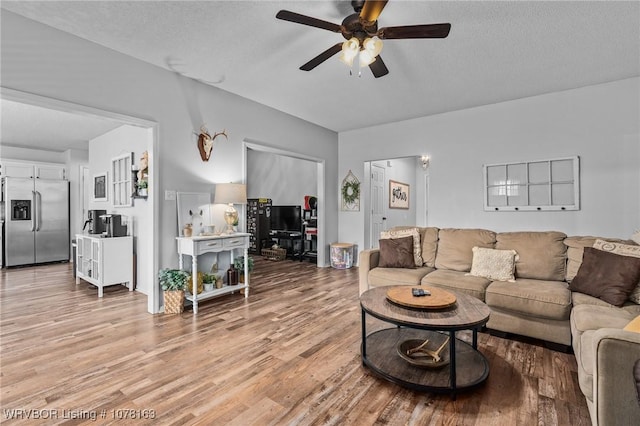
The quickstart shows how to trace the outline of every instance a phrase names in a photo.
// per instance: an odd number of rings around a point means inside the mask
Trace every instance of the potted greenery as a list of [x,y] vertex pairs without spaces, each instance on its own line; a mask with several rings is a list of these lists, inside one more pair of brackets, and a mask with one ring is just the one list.
[[204,288],[205,291],[211,291],[215,288],[216,278],[215,274],[207,273],[205,273],[203,278]]
[[[234,259],[234,266],[239,272],[239,281],[240,283],[244,283],[244,256],[240,256]],[[252,257],[248,257],[247,259],[248,267],[248,271],[250,274],[254,267],[254,261]]]
[[167,314],[183,313],[182,312],[184,308],[185,288],[190,275],[185,271],[177,269],[161,269],[158,276],[163,292],[165,310],[163,311]]
[[138,191],[138,195],[141,196],[147,196],[148,186],[148,181],[146,180],[141,180],[137,182]]

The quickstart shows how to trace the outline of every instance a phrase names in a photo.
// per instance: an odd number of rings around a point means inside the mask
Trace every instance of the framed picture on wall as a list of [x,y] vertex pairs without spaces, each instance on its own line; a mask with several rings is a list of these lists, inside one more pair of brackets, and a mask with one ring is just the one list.
[[391,180],[389,180],[389,208],[402,209],[409,209],[410,195],[410,188],[409,184],[407,184]]
[[107,201],[108,199],[107,172],[96,174],[93,177],[93,201]]

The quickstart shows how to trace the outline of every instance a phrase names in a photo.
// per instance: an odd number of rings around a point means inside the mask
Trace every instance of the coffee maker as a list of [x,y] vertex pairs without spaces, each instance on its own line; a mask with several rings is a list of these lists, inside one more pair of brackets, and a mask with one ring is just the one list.
[[102,234],[105,230],[104,223],[99,217],[106,214],[106,210],[88,210],[88,218],[85,222],[82,230],[84,231],[89,224],[89,231],[88,229],[89,234]]
[[104,214],[99,217],[104,225],[105,232],[104,233],[107,238],[127,236],[127,225],[123,222],[125,222],[120,214]]

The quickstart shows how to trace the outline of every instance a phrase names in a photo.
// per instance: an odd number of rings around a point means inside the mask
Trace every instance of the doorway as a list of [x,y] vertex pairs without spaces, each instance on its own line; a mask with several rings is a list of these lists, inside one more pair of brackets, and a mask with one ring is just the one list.
[[[365,182],[369,189],[362,192],[370,196],[364,200],[365,211],[370,213],[365,215],[364,226],[365,248],[377,248],[380,232],[395,226],[427,226],[428,218],[428,168],[422,160],[422,156],[409,156],[394,158],[368,161],[364,163],[364,175],[370,178]],[[389,202],[389,189],[390,181],[404,184],[403,187],[408,187],[408,206],[396,207]]]
[[[305,194],[308,195],[314,195],[318,198],[317,217],[317,254],[316,263],[318,267],[326,266],[327,252],[326,246],[325,209],[325,196],[324,183],[325,179],[324,174],[325,167],[324,160],[317,158],[293,152],[274,148],[263,143],[256,141],[245,139],[244,141],[243,156],[244,180],[247,184],[247,159],[250,151],[256,151],[296,159],[303,160],[311,166],[315,168],[316,183],[315,188],[315,194]],[[303,204],[300,202],[295,202],[295,204]]]
[[[25,104],[76,115],[80,117],[90,117],[114,121],[123,125],[128,125],[149,130],[149,139],[147,144],[151,161],[157,157],[158,149],[157,123],[137,117],[127,116],[113,112],[98,109],[85,105],[81,105],[6,88],[0,88],[0,93],[3,99]],[[158,208],[159,184],[153,184],[150,196],[147,201],[151,213],[149,218],[145,218],[145,228],[149,230],[145,239],[137,242],[138,247],[142,248],[146,256],[136,258],[136,268],[138,272],[138,277],[142,277],[148,290],[147,295],[147,312],[156,314],[160,309],[160,290],[157,281],[156,271],[158,270],[159,258],[159,246],[156,235],[160,235],[159,228],[159,213]],[[74,166],[77,173],[76,181],[72,183],[72,191],[78,198],[76,213],[84,212],[86,208],[85,193],[84,182],[86,171],[78,165]],[[159,182],[157,167],[151,167],[149,178],[150,182]],[[70,240],[73,235],[69,235]]]

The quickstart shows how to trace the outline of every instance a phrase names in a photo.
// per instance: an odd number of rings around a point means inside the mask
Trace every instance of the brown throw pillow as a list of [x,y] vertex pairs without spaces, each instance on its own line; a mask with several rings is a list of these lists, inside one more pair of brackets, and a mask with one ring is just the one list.
[[413,239],[412,235],[407,237],[390,239],[383,239],[379,240],[380,256],[378,266],[384,268],[415,268],[415,264],[413,250]]
[[600,299],[615,306],[622,306],[640,279],[640,258],[619,255],[585,246],[582,263],[575,277],[570,284],[570,290],[587,294]]

